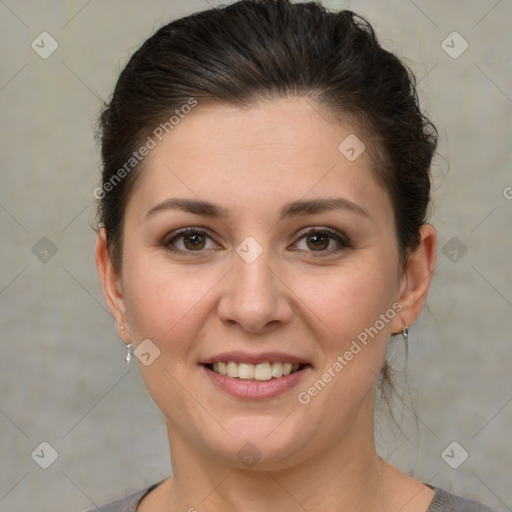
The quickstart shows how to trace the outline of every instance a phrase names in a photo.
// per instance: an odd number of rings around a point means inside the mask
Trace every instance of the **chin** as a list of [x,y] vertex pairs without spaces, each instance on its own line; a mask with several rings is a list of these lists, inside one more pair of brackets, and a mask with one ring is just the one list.
[[208,446],[208,450],[231,465],[252,470],[272,471],[288,469],[307,457],[316,436],[312,423],[306,428],[307,418],[290,409],[283,414],[257,414],[227,417],[221,420],[224,428],[233,435],[212,436],[213,431],[208,431],[203,439]]

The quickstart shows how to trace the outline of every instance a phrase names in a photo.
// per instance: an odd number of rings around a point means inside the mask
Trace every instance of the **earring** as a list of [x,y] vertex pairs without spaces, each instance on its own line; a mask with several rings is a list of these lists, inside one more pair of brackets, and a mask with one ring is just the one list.
[[[125,359],[125,361],[128,365],[132,360],[132,352],[133,344],[129,343],[130,344],[126,344],[123,339],[123,343],[125,343],[127,351],[126,354]],[[124,326],[120,326],[120,330],[122,331],[126,328]]]
[[408,343],[409,327],[404,323],[403,322],[403,327],[402,334],[405,346],[406,354],[408,353]]
[[132,349],[133,345],[130,343],[126,345],[127,351],[125,359],[125,361],[128,365],[132,360]]

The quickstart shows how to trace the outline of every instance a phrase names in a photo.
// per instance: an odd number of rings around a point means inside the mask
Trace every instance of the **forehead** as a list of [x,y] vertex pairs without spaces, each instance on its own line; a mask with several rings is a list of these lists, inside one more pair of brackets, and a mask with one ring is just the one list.
[[260,203],[272,196],[272,203],[288,201],[292,198],[341,195],[352,201],[385,207],[388,200],[386,192],[377,181],[374,171],[374,162],[364,135],[348,123],[334,122],[322,108],[303,98],[268,101],[248,109],[218,104],[199,105],[179,122],[156,146],[145,159],[137,192],[138,200],[147,204],[165,199],[171,191],[183,197],[218,198],[247,205],[259,198]]

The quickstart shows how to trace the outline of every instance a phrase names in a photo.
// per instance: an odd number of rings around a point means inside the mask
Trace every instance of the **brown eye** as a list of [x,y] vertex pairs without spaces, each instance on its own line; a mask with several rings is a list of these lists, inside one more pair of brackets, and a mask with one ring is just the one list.
[[183,236],[183,241],[186,248],[190,250],[203,249],[205,245],[205,237],[197,232],[192,234],[188,234]]
[[296,248],[302,251],[309,252],[324,253],[331,254],[335,252],[352,248],[351,243],[345,235],[331,228],[323,228],[321,229],[311,229],[303,233],[302,234],[296,244]]
[[313,234],[306,238],[309,249],[310,248],[313,250],[322,250],[327,249],[329,245],[330,237],[323,234]]
[[206,232],[192,228],[189,228],[176,232],[168,236],[163,240],[162,245],[169,250],[174,252],[181,253],[203,252],[203,250],[219,248],[218,247]]

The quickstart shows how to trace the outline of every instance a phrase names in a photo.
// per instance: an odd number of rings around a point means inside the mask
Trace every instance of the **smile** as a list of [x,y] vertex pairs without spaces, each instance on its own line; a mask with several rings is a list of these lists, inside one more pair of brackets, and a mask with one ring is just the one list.
[[219,390],[239,399],[250,400],[268,400],[279,396],[297,387],[313,370],[312,365],[291,356],[292,363],[285,354],[280,355],[274,354],[267,357],[242,355],[238,357],[234,354],[218,356],[212,361],[208,361],[201,364],[210,382]]
[[268,381],[274,378],[280,378],[296,372],[300,370],[302,365],[298,363],[282,362],[276,361],[272,362],[268,361],[255,364],[231,361],[225,362],[217,362],[206,366],[214,372],[221,375],[231,378],[247,380]]

